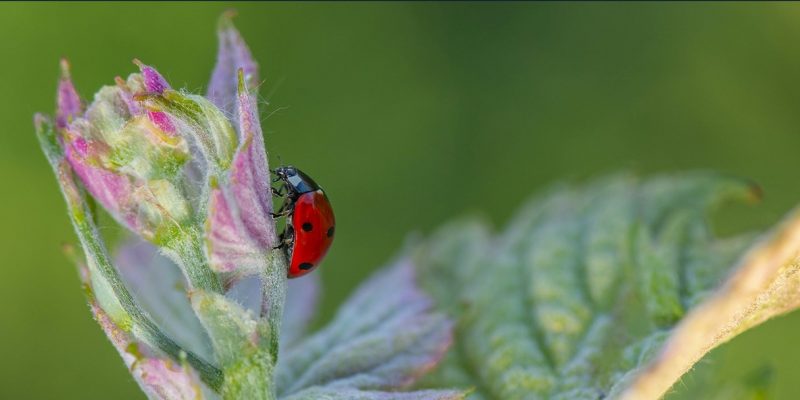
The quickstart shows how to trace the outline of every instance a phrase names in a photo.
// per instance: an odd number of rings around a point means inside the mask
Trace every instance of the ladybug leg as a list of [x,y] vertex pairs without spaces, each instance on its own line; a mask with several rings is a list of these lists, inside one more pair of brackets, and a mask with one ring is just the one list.
[[274,248],[276,249],[286,249],[290,247],[293,240],[292,238],[286,238],[281,240],[279,245]]
[[[273,196],[281,197],[285,197],[288,193],[289,192],[288,188],[286,184],[282,184],[276,189],[275,187],[271,187],[271,192]],[[273,182],[275,182],[274,179]]]
[[277,212],[271,213],[272,218],[276,218],[288,216],[291,214],[292,210],[291,202],[290,201],[286,201]]
[[279,240],[277,245],[273,247],[273,250],[282,249],[288,248],[288,243],[286,239],[285,240],[284,235],[283,233],[279,236]]
[[287,226],[281,233],[279,237],[279,244],[272,249],[286,249],[290,248],[294,240],[294,234],[292,226]]
[[291,212],[289,211],[280,211],[276,213],[270,213],[270,215],[274,218],[278,218],[285,217],[291,214]]

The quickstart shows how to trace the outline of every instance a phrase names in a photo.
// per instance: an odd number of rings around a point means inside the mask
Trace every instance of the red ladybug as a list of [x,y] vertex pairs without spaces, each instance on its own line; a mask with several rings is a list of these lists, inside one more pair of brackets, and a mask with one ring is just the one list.
[[287,255],[290,260],[288,278],[295,278],[305,275],[318,266],[331,246],[335,230],[335,218],[330,202],[322,188],[307,175],[293,166],[283,166],[276,169],[274,182],[281,182],[280,186],[272,191],[276,195],[286,197],[286,201],[274,216],[287,216],[286,227],[280,236],[281,246],[287,249]]

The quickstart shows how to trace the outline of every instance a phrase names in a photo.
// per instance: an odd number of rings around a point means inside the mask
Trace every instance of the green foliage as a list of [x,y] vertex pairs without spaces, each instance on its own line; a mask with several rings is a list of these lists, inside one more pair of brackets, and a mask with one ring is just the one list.
[[532,398],[595,399],[623,391],[638,371],[652,361],[677,322],[721,282],[725,272],[750,242],[739,238],[716,238],[709,226],[708,211],[725,200],[754,198],[758,191],[751,183],[710,173],[695,174],[657,177],[644,182],[626,175],[610,177],[584,186],[560,186],[537,198],[515,215],[503,234],[493,236],[481,221],[459,221],[440,230],[416,254],[421,283],[443,309],[456,318],[455,344],[440,367],[424,381],[424,386],[473,387],[472,399],[528,399]]

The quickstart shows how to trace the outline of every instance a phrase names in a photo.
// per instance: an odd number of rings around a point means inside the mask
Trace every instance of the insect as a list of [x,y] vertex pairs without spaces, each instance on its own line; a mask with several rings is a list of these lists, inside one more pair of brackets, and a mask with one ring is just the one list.
[[272,189],[274,195],[286,198],[279,210],[273,214],[274,217],[287,216],[286,225],[280,236],[280,247],[285,248],[290,261],[288,273],[288,278],[297,278],[310,272],[319,265],[331,246],[335,231],[335,218],[330,202],[322,188],[307,175],[295,167],[288,165],[277,168],[274,172],[275,176],[272,182],[281,182],[278,187]]

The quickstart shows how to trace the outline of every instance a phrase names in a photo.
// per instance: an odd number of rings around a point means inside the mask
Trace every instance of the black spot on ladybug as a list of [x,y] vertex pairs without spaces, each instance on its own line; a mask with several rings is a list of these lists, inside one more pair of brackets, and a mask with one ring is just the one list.
[[308,270],[312,268],[313,268],[313,264],[309,263],[301,263],[299,266],[300,269],[303,270]]
[[334,228],[332,225],[327,231],[327,237],[332,237],[334,234]]
[[313,229],[313,225],[311,223],[307,222],[306,222],[302,224],[302,227],[303,231],[308,232],[309,232]]

